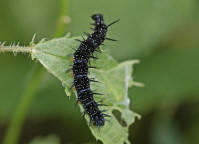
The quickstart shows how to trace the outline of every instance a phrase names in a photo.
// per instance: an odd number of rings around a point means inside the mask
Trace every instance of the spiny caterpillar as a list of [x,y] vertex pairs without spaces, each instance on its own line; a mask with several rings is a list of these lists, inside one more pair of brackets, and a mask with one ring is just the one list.
[[99,82],[88,78],[88,69],[91,68],[96,68],[96,67],[88,65],[90,58],[97,59],[93,54],[106,39],[108,40],[115,41],[114,39],[106,38],[106,34],[109,27],[113,24],[119,21],[120,20],[117,20],[107,25],[104,22],[103,15],[99,14],[95,14],[91,17],[94,21],[95,22],[91,25],[94,25],[93,31],[95,31],[91,34],[87,33],[86,32],[87,38],[82,41],[79,40],[81,43],[79,47],[74,53],[73,57],[74,59],[74,63],[72,67],[72,69],[74,77],[74,81],[73,85],[77,92],[77,102],[81,103],[83,106],[84,110],[84,114],[88,114],[90,118],[90,125],[91,123],[95,126],[99,127],[104,125],[105,121],[105,117],[109,117],[110,116],[102,112],[104,112],[105,111],[99,109],[99,106],[106,106],[103,104],[101,104],[95,101],[94,96],[95,95],[101,95],[100,93],[96,93],[91,90],[90,87],[90,82]]

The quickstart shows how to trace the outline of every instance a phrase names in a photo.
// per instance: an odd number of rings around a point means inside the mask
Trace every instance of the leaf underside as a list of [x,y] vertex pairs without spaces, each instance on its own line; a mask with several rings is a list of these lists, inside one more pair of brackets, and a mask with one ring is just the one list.
[[[103,93],[103,96],[96,96],[95,99],[96,101],[100,101],[109,106],[101,107],[101,109],[107,110],[106,113],[111,116],[108,120],[103,127],[97,128],[99,127],[90,126],[90,129],[97,140],[101,140],[104,144],[108,144],[117,143],[117,144],[130,143],[128,139],[128,130],[129,126],[133,123],[137,114],[133,112],[129,109],[130,100],[128,96],[128,87],[133,86],[132,76],[133,71],[132,66],[140,61],[136,60],[126,61],[120,64],[109,55],[108,53],[107,46],[102,48],[103,53],[95,53],[99,60],[90,60],[90,65],[98,67],[98,69],[89,69],[89,77],[101,82],[99,83],[92,83],[90,88],[96,92]],[[73,80],[72,71],[70,70],[73,63],[72,57],[75,50],[78,48],[79,44],[75,39],[82,39],[78,37],[72,38],[62,37],[64,38],[55,39],[45,42],[40,43],[34,46],[32,53],[32,58],[37,60],[51,73],[60,80],[65,87],[65,91],[68,97],[71,95],[71,85],[73,84]],[[121,117],[119,121],[113,113],[113,110],[120,111]],[[125,126],[121,125],[121,121],[124,121],[126,125]],[[89,124],[89,118],[86,114],[86,119]],[[81,111],[83,111],[81,104],[80,106]]]

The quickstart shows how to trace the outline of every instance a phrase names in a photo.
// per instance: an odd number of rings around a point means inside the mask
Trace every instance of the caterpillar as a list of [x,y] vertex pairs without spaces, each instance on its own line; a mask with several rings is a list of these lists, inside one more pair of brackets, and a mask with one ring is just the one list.
[[74,79],[73,85],[77,92],[77,102],[81,103],[84,109],[83,115],[88,114],[90,118],[89,126],[91,123],[95,126],[99,127],[104,125],[106,120],[105,117],[109,117],[109,115],[105,114],[104,111],[99,109],[99,106],[106,106],[103,104],[101,104],[95,101],[94,96],[95,95],[101,95],[100,93],[96,93],[91,90],[90,86],[90,82],[98,82],[94,80],[89,78],[88,77],[88,70],[91,68],[97,68],[89,65],[88,66],[90,58],[97,59],[93,54],[97,49],[101,45],[103,45],[104,40],[107,40],[116,41],[116,40],[109,38],[105,37],[109,27],[113,24],[119,21],[120,20],[117,20],[107,25],[104,22],[103,15],[101,14],[95,14],[91,16],[91,19],[95,22],[91,24],[95,27],[91,29],[95,32],[91,33],[93,34],[85,33],[87,35],[87,39],[85,39],[82,41],[79,40],[81,43],[78,48],[74,53],[73,56],[74,62],[72,68]]

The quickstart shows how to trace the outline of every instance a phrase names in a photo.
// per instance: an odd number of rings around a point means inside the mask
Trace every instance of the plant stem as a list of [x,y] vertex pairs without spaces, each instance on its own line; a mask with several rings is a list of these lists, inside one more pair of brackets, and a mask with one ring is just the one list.
[[[17,108],[12,118],[4,139],[3,144],[17,144],[21,130],[21,128],[23,124],[29,108],[33,100],[40,83],[41,83],[42,78],[43,74],[43,69],[40,67],[42,66],[37,66],[34,71],[28,84],[26,89],[25,89],[18,107]],[[68,0],[61,0],[61,5],[62,7],[60,11],[60,15],[58,19],[58,23],[55,34],[53,35],[56,37],[58,37],[64,34],[64,29],[65,25],[64,18],[66,16],[67,8],[67,4]],[[31,53],[32,51],[32,47],[28,47],[10,46],[12,47],[6,46],[0,46],[0,53],[3,52],[18,52]]]
[[27,47],[13,46],[0,46],[0,53],[7,52],[18,52],[27,53],[31,53],[32,51],[32,47]]
[[70,17],[67,17],[67,10],[68,4],[68,0],[61,0],[61,7],[59,15],[57,22],[57,25],[56,30],[54,36],[55,37],[59,37],[63,35],[65,31],[65,27],[67,23],[66,21],[67,21],[66,19]]
[[37,66],[33,68],[32,72],[31,77],[25,90],[22,95],[20,102],[14,114],[7,131],[6,135],[4,139],[3,144],[17,144],[23,123],[28,111],[32,101],[41,82],[41,81],[43,74],[43,68],[42,70],[40,65],[39,67],[37,63]]

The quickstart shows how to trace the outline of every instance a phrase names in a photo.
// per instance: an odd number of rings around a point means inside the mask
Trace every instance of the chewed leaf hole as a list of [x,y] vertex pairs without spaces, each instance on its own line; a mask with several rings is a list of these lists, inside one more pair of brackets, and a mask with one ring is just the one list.
[[112,113],[116,118],[119,123],[124,127],[128,126],[127,125],[124,119],[122,119],[121,114],[122,113],[117,110],[113,110]]

